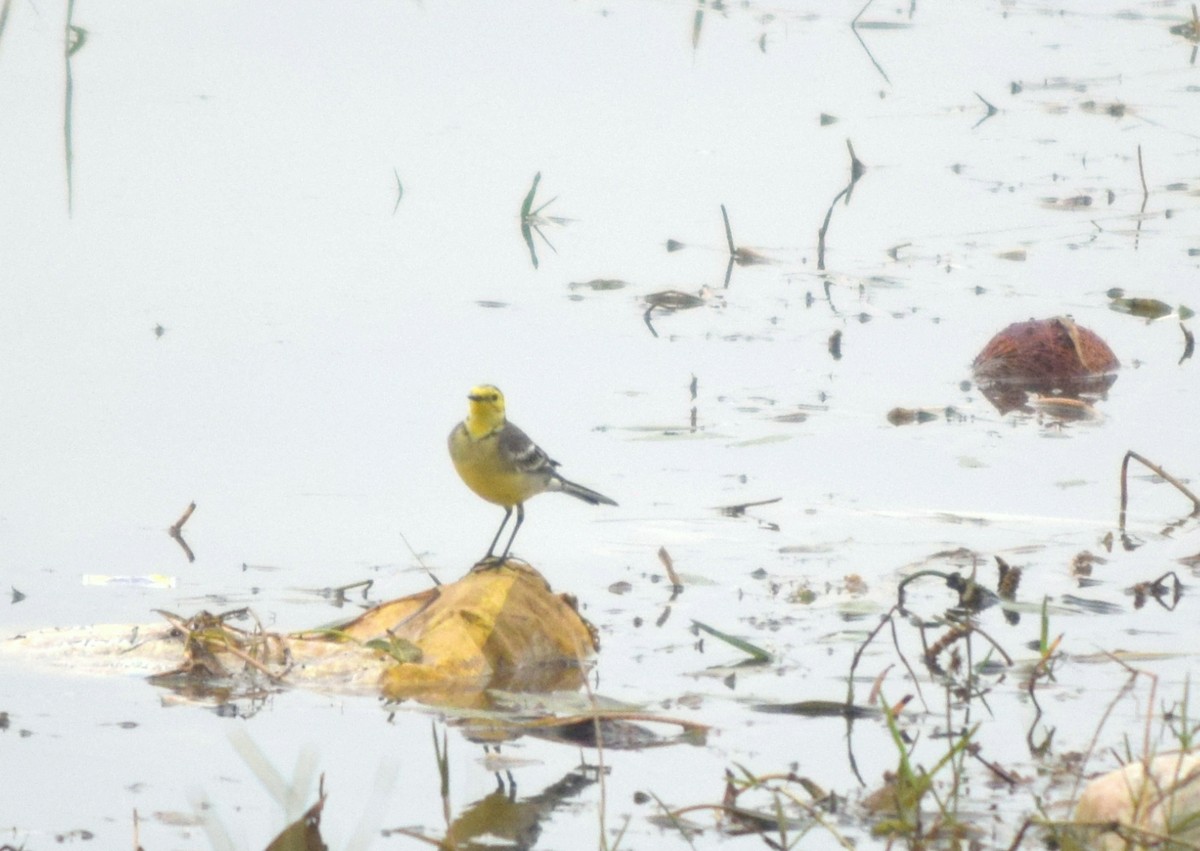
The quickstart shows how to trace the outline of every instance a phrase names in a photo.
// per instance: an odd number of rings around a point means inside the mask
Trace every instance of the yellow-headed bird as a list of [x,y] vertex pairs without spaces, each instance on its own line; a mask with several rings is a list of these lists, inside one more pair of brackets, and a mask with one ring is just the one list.
[[499,560],[506,558],[524,518],[523,502],[536,495],[548,491],[563,492],[592,504],[617,505],[615,501],[595,491],[565,479],[555,469],[558,465],[517,426],[506,420],[504,395],[493,385],[481,385],[471,389],[468,395],[469,408],[467,417],[454,428],[448,439],[449,451],[456,469],[465,483],[479,496],[506,509],[505,516],[484,558],[490,559],[515,506],[517,514],[516,524]]

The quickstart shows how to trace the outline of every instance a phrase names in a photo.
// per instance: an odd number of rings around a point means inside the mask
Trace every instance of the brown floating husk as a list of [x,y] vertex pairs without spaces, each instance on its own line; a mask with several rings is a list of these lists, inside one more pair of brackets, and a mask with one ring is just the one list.
[[1075,398],[1085,395],[1102,395],[1115,381],[1119,362],[1109,346],[1094,332],[1076,324],[1069,316],[1015,323],[994,336],[975,359],[973,369],[981,391],[1002,412],[1025,407],[1029,394]]

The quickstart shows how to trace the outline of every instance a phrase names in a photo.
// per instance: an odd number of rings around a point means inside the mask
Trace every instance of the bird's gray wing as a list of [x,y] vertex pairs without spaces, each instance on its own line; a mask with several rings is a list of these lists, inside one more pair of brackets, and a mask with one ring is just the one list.
[[536,474],[541,473],[551,476],[557,475],[553,468],[559,464],[553,460],[518,427],[511,423],[507,423],[498,434],[499,447],[504,456],[518,469],[525,473]]

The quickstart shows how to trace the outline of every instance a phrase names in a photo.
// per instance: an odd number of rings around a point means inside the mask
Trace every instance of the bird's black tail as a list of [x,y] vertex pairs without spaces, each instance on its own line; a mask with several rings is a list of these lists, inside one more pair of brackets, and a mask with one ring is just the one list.
[[618,505],[615,501],[593,490],[560,477],[556,477],[562,491],[586,502],[593,505],[605,504],[614,506]]

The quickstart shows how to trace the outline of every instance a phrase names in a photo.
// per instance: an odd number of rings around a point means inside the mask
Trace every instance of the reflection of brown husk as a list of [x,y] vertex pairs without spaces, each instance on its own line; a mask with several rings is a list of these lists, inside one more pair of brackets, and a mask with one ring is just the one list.
[[976,358],[973,367],[980,391],[1002,414],[1012,410],[1030,410],[1028,403],[1030,394],[1074,399],[1084,396],[1102,396],[1115,381],[1119,362],[1107,344],[1095,333],[1078,325],[1067,316],[1012,324],[992,338]]
[[27,632],[0,642],[0,653],[9,659],[44,660],[82,672],[143,673],[152,668],[151,681],[191,698],[224,700],[260,696],[280,686],[299,686],[339,692],[382,694],[390,698],[415,698],[433,704],[480,707],[487,706],[486,690],[535,691],[576,690],[582,683],[584,660],[599,648],[592,627],[580,616],[569,596],[554,594],[540,573],[522,562],[511,560],[471,570],[459,580],[376,606],[350,622],[330,628],[291,634],[268,632],[247,609],[216,615],[201,611],[190,618],[160,611],[167,623],[153,626],[100,626]]

